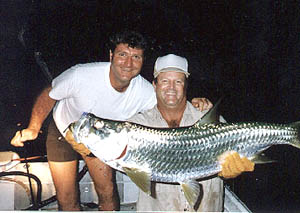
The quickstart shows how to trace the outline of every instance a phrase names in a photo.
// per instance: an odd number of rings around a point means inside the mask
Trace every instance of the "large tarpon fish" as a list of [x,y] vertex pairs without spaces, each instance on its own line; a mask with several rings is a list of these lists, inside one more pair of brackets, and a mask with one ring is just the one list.
[[273,145],[280,144],[288,144],[300,148],[300,139],[299,132],[300,122],[289,124],[276,124],[252,122],[244,123],[222,123],[216,122],[216,106],[210,112],[192,126],[176,128],[152,128],[128,122],[108,120],[99,118],[90,113],[84,113],[80,119],[76,122],[72,123],[69,127],[75,139],[78,143],[82,143],[98,158],[110,166],[120,171],[125,172],[138,187],[150,195],[151,181],[171,183],[179,183],[189,204],[193,207],[197,201],[200,191],[200,186],[196,180],[214,175],[221,171],[221,166],[218,158],[227,151],[235,151],[251,160],[255,162],[260,153]]

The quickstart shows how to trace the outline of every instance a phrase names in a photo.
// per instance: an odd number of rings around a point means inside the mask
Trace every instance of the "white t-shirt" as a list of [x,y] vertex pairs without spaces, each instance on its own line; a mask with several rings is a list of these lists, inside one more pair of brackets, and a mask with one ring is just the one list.
[[58,128],[62,134],[69,124],[79,119],[83,112],[89,112],[94,114],[99,117],[116,120],[126,120],[138,112],[142,112],[151,108],[156,104],[156,98],[153,86],[145,79],[140,75],[132,79],[126,91],[121,93],[115,90],[111,85],[109,77],[110,65],[112,63],[106,62],[99,62],[95,63],[81,64],[72,67],[61,74],[52,81],[52,89],[48,95],[53,99],[58,100],[53,111],[53,117]]

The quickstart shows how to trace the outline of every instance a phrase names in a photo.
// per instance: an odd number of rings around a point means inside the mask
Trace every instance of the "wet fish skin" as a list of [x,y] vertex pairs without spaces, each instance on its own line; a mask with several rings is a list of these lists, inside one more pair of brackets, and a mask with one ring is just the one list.
[[[286,144],[298,146],[299,137],[296,125],[261,123],[257,122],[243,123],[226,123],[195,125],[190,127],[172,128],[152,128],[128,122],[114,121],[101,119],[91,114],[87,114],[80,122],[80,128],[73,127],[73,135],[77,138],[89,148],[97,152],[93,147],[97,143],[101,142],[89,139],[99,137],[99,140],[108,140],[112,133],[119,134],[121,129],[126,130],[127,137],[126,141],[127,149],[126,155],[121,160],[132,163],[136,162],[145,165],[144,161],[148,162],[151,170],[157,172],[152,175],[154,181],[173,182],[177,182],[188,177],[196,178],[200,178],[215,174],[220,171],[220,166],[218,166],[218,156],[229,150],[237,151],[240,155],[245,156],[251,159],[257,154],[268,148],[272,145],[281,144]],[[191,168],[190,164],[197,162],[197,166],[193,167],[198,169],[187,174],[185,170]],[[103,123],[100,128],[93,128],[98,122]],[[99,156],[100,159],[108,162],[112,160],[102,159],[104,157]],[[174,177],[164,174],[170,172]],[[163,174],[161,178],[157,173]],[[84,137],[83,132],[88,134]],[[117,169],[122,171],[122,167]],[[81,124],[84,119],[84,125]],[[108,143],[114,143],[113,141]]]
[[[189,127],[171,128],[152,128],[128,122],[115,121],[102,119],[90,114],[85,114],[79,121],[72,124],[69,129],[73,132],[75,139],[84,144],[91,150],[93,154],[112,167],[116,169],[127,173],[130,178],[144,191],[148,191],[148,186],[145,182],[149,181],[166,182],[176,182],[182,185],[186,184],[187,188],[185,193],[196,190],[189,181],[211,176],[221,171],[221,167],[217,158],[226,151],[237,151],[239,154],[255,161],[258,154],[273,145],[280,144],[287,144],[300,148],[299,137],[299,122],[291,124],[276,124],[252,122],[248,123],[243,122],[239,123],[202,123],[200,119],[195,125]],[[194,201],[189,201],[192,205]]]

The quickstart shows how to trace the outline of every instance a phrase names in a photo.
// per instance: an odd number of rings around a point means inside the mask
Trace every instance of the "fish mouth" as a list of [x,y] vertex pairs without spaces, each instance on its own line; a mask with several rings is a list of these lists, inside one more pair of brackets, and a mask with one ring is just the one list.
[[86,126],[90,124],[88,124],[89,120],[89,115],[86,113],[84,113],[80,119],[76,122],[71,123],[68,128],[73,134],[74,138],[76,141],[80,141],[81,140],[79,138],[81,134],[80,133],[85,127],[86,129]]

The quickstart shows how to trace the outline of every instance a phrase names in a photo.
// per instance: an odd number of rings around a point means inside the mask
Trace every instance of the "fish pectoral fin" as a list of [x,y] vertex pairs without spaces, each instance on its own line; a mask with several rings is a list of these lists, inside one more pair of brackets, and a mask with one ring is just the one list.
[[261,154],[254,155],[250,160],[256,164],[272,163],[276,162],[276,160],[273,160],[267,157],[267,155],[266,157],[264,153],[259,153]]
[[185,181],[180,183],[182,189],[186,198],[186,199],[190,205],[191,206],[195,209],[196,208],[196,204],[200,201],[198,200],[203,198],[201,197],[200,196],[201,188],[199,183],[197,181],[193,180],[187,180]]
[[150,174],[137,168],[133,168],[123,167],[123,170],[134,183],[143,191],[149,195],[151,195],[151,185]]

